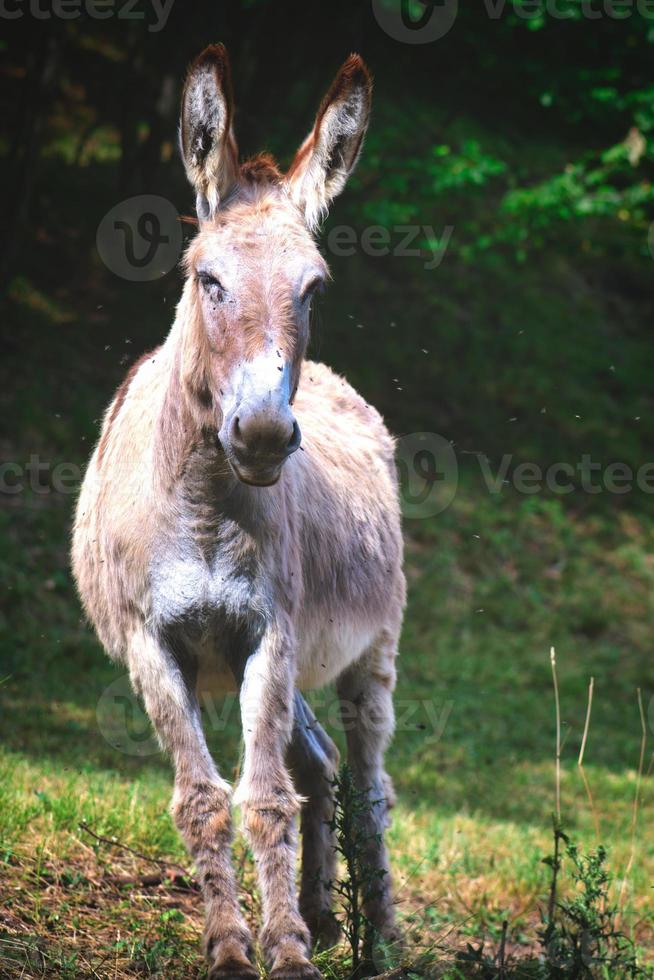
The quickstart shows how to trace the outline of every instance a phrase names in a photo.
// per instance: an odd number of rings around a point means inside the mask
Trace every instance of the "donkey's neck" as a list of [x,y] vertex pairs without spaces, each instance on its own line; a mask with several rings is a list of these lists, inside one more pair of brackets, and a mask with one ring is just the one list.
[[[188,466],[189,460],[199,445],[208,445],[207,439],[213,429],[216,462],[219,462],[220,449],[216,440],[217,422],[210,392],[208,373],[208,351],[204,349],[203,340],[194,313],[188,282],[177,309],[175,320],[161,351],[162,370],[164,374],[161,399],[157,412],[153,448],[153,466],[157,482],[164,491],[173,492],[183,478]],[[228,466],[224,460],[226,479]]]
[[232,521],[254,538],[261,539],[278,533],[284,496],[277,488],[251,487],[236,479],[217,436],[221,422],[220,411],[212,398],[209,368],[209,357],[204,330],[191,300],[191,291],[187,285],[177,310],[175,321],[163,347],[162,365],[166,374],[153,443],[153,466],[158,487],[164,492],[174,512],[188,521],[187,525],[198,540],[212,535],[217,523],[223,520]]
[[156,481],[171,501],[176,511],[183,510],[198,526],[199,534],[224,516],[249,524],[252,519],[261,523],[269,514],[272,494],[244,485],[234,475],[219,441],[220,412],[213,402],[205,337],[190,298],[190,290],[186,288],[178,308],[176,319],[164,346],[164,361],[167,377],[155,431],[153,457]]

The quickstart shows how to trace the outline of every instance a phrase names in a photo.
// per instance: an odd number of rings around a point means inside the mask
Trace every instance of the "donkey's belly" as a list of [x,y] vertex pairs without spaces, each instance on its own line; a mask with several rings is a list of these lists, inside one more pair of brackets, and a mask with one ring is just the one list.
[[334,617],[328,617],[326,622],[318,622],[314,625],[305,624],[298,637],[298,667],[297,686],[303,691],[320,688],[336,679],[348,665],[357,660],[372,643],[378,631],[378,626],[359,620],[345,620],[329,622]]

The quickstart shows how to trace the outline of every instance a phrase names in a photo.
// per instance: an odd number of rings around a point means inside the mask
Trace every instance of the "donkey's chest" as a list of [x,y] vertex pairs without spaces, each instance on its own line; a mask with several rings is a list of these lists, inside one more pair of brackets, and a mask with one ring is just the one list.
[[257,583],[256,577],[219,556],[209,562],[201,557],[189,555],[181,556],[165,556],[155,565],[152,577],[152,603],[153,615],[160,624],[187,622],[189,626],[207,626],[209,620],[215,617],[239,620],[247,617],[249,609],[256,604]]
[[239,527],[228,522],[200,535],[178,533],[160,548],[151,569],[151,593],[152,615],[159,628],[195,645],[209,642],[213,648],[225,642],[233,642],[234,636],[252,632],[264,604],[265,584],[262,577],[260,558],[256,544]]
[[263,603],[258,577],[249,567],[240,563],[229,554],[218,552],[210,556],[191,552],[162,555],[153,568],[151,586],[152,616],[159,634],[180,663],[192,665],[199,694],[221,693],[234,688],[248,658],[256,647],[262,633],[262,618],[259,612]]

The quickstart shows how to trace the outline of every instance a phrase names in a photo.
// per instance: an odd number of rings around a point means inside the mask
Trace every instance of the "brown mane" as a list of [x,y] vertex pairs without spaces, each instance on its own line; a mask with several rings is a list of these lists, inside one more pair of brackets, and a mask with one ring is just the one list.
[[282,175],[272,155],[268,153],[261,153],[240,164],[240,176],[243,183],[260,185],[265,184],[279,184],[282,180]]

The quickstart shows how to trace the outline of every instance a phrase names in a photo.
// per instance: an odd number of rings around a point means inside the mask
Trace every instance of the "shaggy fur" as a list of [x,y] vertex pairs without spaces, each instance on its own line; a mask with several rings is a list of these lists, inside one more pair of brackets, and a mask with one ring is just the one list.
[[[377,412],[328,367],[305,360],[311,291],[328,273],[309,230],[356,161],[367,122],[371,80],[359,58],[349,58],[323,104],[314,131],[286,178],[267,158],[236,171],[228,63],[222,46],[204,51],[189,73],[183,96],[182,140],[187,170],[200,200],[200,229],[186,256],[187,279],[173,327],[163,345],[135,364],[110,406],[79,497],[72,550],[74,571],[83,605],[109,655],[126,665],[176,773],[172,812],[198,869],[206,905],[205,946],[213,978],[252,977],[251,938],[239,908],[230,856],[232,793],[206,748],[198,700],[203,693],[239,689],[245,750],[241,778],[233,799],[239,803],[257,866],[263,901],[262,947],[276,979],[317,977],[310,960],[310,930],[325,941],[333,940],[329,884],[334,872],[334,848],[326,822],[332,810],[329,782],[338,765],[338,753],[299,693],[335,680],[343,703],[349,757],[358,783],[371,797],[369,861],[389,872],[382,836],[392,792],[382,757],[392,733],[395,662],[405,594],[393,442]],[[248,408],[266,439],[274,393],[280,412],[293,413],[302,433],[302,447],[285,461],[271,486],[252,486],[240,477],[224,435],[228,419]],[[395,934],[388,872],[365,911],[384,936]],[[299,906],[295,886],[296,823],[300,812],[305,847]],[[264,386],[263,401],[253,401],[256,384]]]

